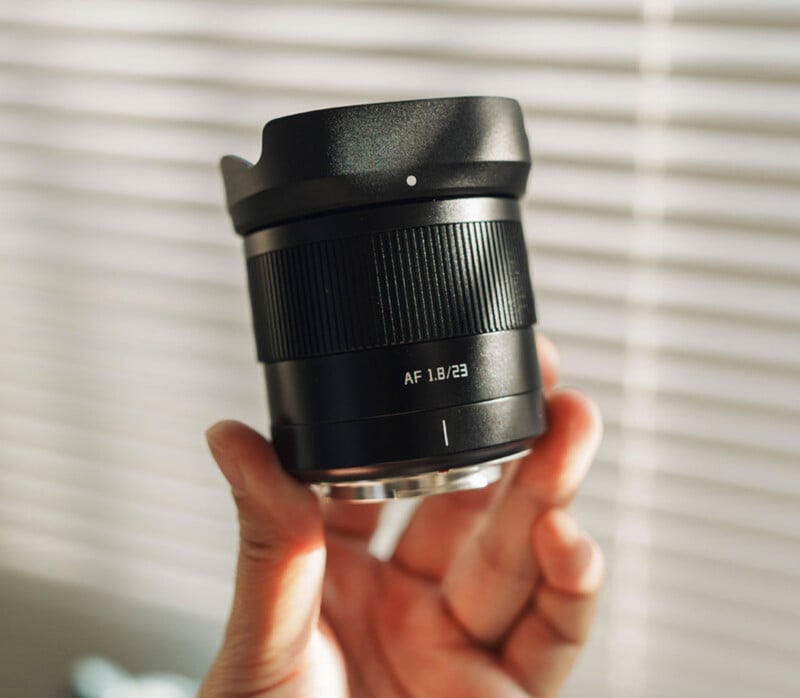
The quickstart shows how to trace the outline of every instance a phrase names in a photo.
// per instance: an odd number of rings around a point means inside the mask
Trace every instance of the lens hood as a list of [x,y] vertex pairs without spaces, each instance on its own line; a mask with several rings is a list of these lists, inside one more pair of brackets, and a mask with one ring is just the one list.
[[515,100],[496,97],[459,97],[359,105],[314,111],[271,120],[263,129],[261,157],[255,165],[237,156],[225,156],[221,163],[229,211],[236,231],[242,236],[281,223],[339,210],[391,204],[404,201],[483,196],[518,198],[524,194],[531,162],[521,109]]

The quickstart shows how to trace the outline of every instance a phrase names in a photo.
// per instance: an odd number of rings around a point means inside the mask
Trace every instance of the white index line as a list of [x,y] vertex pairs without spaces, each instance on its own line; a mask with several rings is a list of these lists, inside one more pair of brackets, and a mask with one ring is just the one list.
[[449,446],[448,434],[447,431],[446,420],[442,418],[442,425],[444,440],[445,446]]

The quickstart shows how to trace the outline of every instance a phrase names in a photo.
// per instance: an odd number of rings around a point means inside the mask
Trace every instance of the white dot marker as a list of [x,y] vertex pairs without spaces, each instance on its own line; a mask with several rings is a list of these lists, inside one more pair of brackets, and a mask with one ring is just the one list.
[[416,176],[412,175],[408,175],[406,179],[406,183],[409,187],[413,187],[417,184],[417,180]]

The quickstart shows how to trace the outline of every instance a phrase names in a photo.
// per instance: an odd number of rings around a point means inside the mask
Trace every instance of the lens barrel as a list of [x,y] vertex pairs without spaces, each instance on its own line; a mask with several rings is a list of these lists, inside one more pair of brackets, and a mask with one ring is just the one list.
[[230,155],[221,160],[229,208],[236,231],[243,235],[258,359],[264,363],[275,446],[284,469],[330,496],[361,500],[411,496],[483,486],[501,475],[499,463],[521,455],[546,425],[533,330],[536,317],[518,199],[524,193],[530,162],[520,107],[512,100],[490,97],[466,97],[364,105],[304,113],[271,121],[264,127],[261,159],[254,165]]

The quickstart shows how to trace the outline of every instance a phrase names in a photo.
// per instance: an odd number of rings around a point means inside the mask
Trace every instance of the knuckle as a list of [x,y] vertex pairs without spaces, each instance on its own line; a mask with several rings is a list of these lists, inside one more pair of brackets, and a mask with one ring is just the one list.
[[486,566],[494,571],[499,572],[502,576],[520,581],[528,584],[532,575],[532,570],[527,556],[521,555],[505,542],[504,537],[496,535],[490,530],[485,530],[478,535],[477,546],[480,556]]
[[240,535],[239,546],[239,553],[242,558],[255,562],[272,561],[281,556],[280,551],[280,546],[273,540],[269,540],[250,536],[243,533]]

